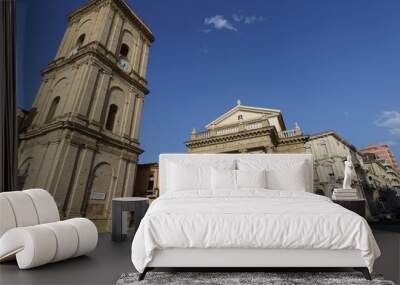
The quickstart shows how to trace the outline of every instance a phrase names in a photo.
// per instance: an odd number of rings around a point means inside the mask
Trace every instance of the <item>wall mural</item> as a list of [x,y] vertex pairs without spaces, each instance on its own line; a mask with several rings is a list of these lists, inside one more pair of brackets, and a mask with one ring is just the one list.
[[[186,57],[185,48],[160,35],[155,52],[149,86],[156,86],[156,99],[146,99],[149,92],[146,76],[150,47],[155,39],[147,24],[130,8],[132,1],[112,0],[96,0],[88,1],[61,1],[57,12],[66,15],[67,19],[57,23],[56,37],[48,39],[55,48],[46,66],[38,66],[36,71],[41,70],[41,82],[36,94],[26,100],[24,92],[19,92],[20,109],[18,110],[19,144],[18,182],[21,189],[44,188],[53,195],[63,218],[85,216],[93,220],[100,231],[110,231],[111,198],[125,196],[150,196],[153,200],[158,194],[158,172],[157,155],[163,152],[217,153],[312,153],[314,157],[314,193],[331,197],[334,189],[342,187],[345,172],[344,161],[350,157],[352,162],[348,184],[357,192],[357,199],[366,199],[366,215],[371,223],[386,224],[398,224],[400,220],[400,177],[398,164],[390,145],[372,136],[354,145],[338,132],[330,130],[336,120],[341,120],[341,114],[330,118],[325,128],[316,122],[319,111],[309,112],[303,102],[299,112],[288,117],[287,113],[296,109],[293,105],[286,105],[276,96],[265,101],[262,96],[239,93],[234,95],[255,103],[250,106],[238,100],[234,105],[231,97],[223,95],[201,107],[196,104],[200,97],[186,92],[183,86],[180,97],[173,97],[182,81],[176,76],[173,85],[163,63],[174,73],[174,63],[184,65],[184,60],[174,62],[173,57]],[[198,37],[210,37],[222,31],[237,35],[245,29],[241,22],[233,20],[231,28],[203,23],[206,27],[201,28]],[[386,126],[393,116],[400,116],[396,111],[388,111],[376,120],[376,127]],[[192,89],[207,88],[193,78]],[[266,20],[259,16],[247,26],[260,24]],[[161,116],[152,109],[158,107],[167,110]],[[158,29],[162,29],[152,15],[147,15]],[[182,69],[178,74],[182,76],[195,70]],[[211,53],[205,46],[201,51],[202,56]],[[168,56],[162,57],[160,52],[164,48],[168,50]],[[28,52],[19,47],[20,59]],[[228,83],[241,88],[240,80]],[[144,99],[149,100],[148,109],[143,109]],[[203,59],[193,55],[198,61],[200,70]],[[329,112],[329,107],[319,113],[322,120],[324,112]],[[203,129],[191,128],[206,123]],[[252,78],[253,71],[242,74]],[[25,2],[25,10],[34,9]],[[162,80],[166,80],[160,89],[157,85]],[[273,110],[268,104],[283,108]],[[140,143],[143,137],[146,143],[144,148]],[[219,85],[228,84],[225,80],[220,80]],[[28,24],[18,21],[21,28]],[[304,122],[301,127],[294,119]],[[215,76],[204,73],[204,78]],[[142,127],[142,116],[146,120]],[[227,91],[233,86],[226,86]]]

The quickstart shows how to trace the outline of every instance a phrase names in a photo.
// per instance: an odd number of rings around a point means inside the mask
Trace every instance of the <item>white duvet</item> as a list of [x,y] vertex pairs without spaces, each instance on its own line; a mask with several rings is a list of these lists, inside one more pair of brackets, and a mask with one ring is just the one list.
[[342,249],[359,249],[367,266],[371,272],[374,261],[381,254],[367,222],[360,216],[334,203],[329,199],[325,197],[305,192],[249,189],[237,191],[219,191],[215,193],[192,191],[184,191],[167,193],[154,201],[141,222],[132,244],[132,261],[136,269],[141,273],[152,258],[155,249],[176,248],[261,248]]

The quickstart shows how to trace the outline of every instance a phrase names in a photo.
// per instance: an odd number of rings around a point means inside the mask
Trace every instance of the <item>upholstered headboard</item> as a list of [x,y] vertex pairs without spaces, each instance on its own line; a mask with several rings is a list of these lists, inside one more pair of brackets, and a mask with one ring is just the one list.
[[240,162],[253,163],[251,162],[263,163],[274,166],[279,164],[282,173],[288,173],[292,170],[290,166],[293,163],[303,163],[306,170],[305,175],[306,191],[312,192],[313,188],[313,158],[311,154],[160,154],[159,161],[159,174],[160,196],[168,191],[168,168],[171,163],[197,165],[209,165],[225,163],[234,164],[237,168]]

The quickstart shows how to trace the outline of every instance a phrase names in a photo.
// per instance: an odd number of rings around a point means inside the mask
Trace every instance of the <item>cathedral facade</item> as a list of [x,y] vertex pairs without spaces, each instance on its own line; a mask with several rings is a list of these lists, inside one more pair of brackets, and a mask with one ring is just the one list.
[[[314,135],[304,135],[297,122],[293,129],[287,129],[281,111],[276,109],[244,106],[238,100],[237,105],[206,125],[205,130],[200,132],[192,131],[191,140],[185,142],[188,153],[312,153],[314,158],[314,190],[330,197],[333,187],[339,187],[343,180],[344,174],[343,162],[350,153],[357,168],[363,168],[362,159],[356,148],[348,143],[335,132],[325,132]],[[360,187],[360,171],[353,173],[354,186]]]
[[309,136],[303,134],[297,123],[294,129],[287,129],[281,112],[280,110],[247,106],[242,105],[238,99],[237,105],[205,126],[206,131],[197,132],[194,128],[191,136],[191,140],[185,142],[188,153],[302,153],[307,152],[304,145],[308,140]]
[[20,134],[19,155],[19,180],[21,188],[43,188],[49,191],[55,199],[62,217],[84,216],[92,219],[101,231],[110,230],[111,210],[111,201],[113,197],[132,196],[133,193],[138,157],[143,151],[139,145],[139,132],[144,98],[149,92],[147,88],[146,73],[149,49],[154,39],[151,31],[123,0],[93,0],[68,16],[68,25],[55,58],[42,72],[42,83],[28,116],[29,123]]

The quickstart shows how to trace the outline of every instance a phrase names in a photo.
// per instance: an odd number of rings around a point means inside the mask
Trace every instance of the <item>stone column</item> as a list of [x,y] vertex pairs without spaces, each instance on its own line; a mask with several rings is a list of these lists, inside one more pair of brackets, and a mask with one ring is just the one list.
[[127,112],[126,112],[124,120],[125,124],[123,128],[123,136],[126,138],[130,138],[131,134],[131,130],[134,123],[135,107],[136,99],[135,90],[132,86],[129,89],[129,94],[127,94],[128,98],[127,107]]
[[56,59],[63,56],[64,57],[68,55],[68,48],[70,44],[72,36],[75,35],[74,31],[75,33],[78,24],[76,23],[78,22],[73,22],[69,24],[65,33],[63,39],[55,57]]
[[114,22],[111,28],[111,31],[110,36],[108,40],[107,47],[111,52],[117,54],[117,49],[119,42],[119,40],[123,23],[123,19],[117,13],[115,16]]
[[122,196],[125,197],[129,197],[133,196],[135,183],[136,179],[137,163],[136,161],[128,161],[126,172],[127,170],[127,172],[125,184],[125,188],[123,190]]
[[149,48],[149,44],[145,41],[143,45],[143,51],[142,51],[140,67],[139,73],[142,78],[145,78],[146,76],[147,66],[148,60]]
[[78,36],[79,38],[78,31],[79,23],[77,22],[75,22],[71,24],[71,28],[68,36],[66,39],[65,43],[63,43],[62,52],[60,52],[60,55],[63,56],[67,57],[70,52],[74,47],[75,43],[75,37]]
[[88,180],[90,176],[90,172],[92,168],[95,154],[95,149],[92,148],[85,145],[82,149],[79,156],[76,168],[76,175],[71,183],[69,197],[66,202],[65,211],[66,217],[77,217],[82,215],[82,207],[85,200],[85,195],[87,190]]
[[78,95],[80,97],[80,101],[78,102],[76,108],[72,111],[88,118],[90,106],[94,100],[93,96],[94,97],[98,87],[98,83],[100,74],[99,71],[99,67],[95,65],[91,62],[89,62],[88,65],[87,77],[81,91]]
[[56,159],[58,158],[59,154],[58,150],[60,146],[60,141],[58,140],[48,142],[43,155],[43,159],[38,167],[39,169],[36,176],[36,180],[34,181],[34,185],[39,188],[47,189],[50,193],[54,194],[54,189],[49,189],[50,180],[51,172],[55,167]]
[[[127,161],[121,157],[124,155],[122,153],[121,156],[118,162],[118,166],[117,171],[115,184],[113,188],[113,192],[109,193],[113,198],[116,197],[122,197],[124,189],[123,190],[126,175],[127,167]],[[111,218],[111,213],[112,199],[108,199],[106,204],[105,205],[105,210],[104,212],[107,216],[107,218]]]
[[51,99],[53,96],[53,91],[57,80],[56,79],[54,75],[54,73],[52,73],[51,77],[49,80],[48,86],[46,88],[43,93],[43,97],[44,96],[41,100],[40,105],[41,109],[35,121],[35,124],[40,125],[44,124],[51,103]]
[[85,63],[81,65],[75,65],[72,67],[74,71],[72,72],[74,77],[69,79],[69,90],[67,90],[63,95],[66,97],[64,98],[65,102],[62,107],[64,109],[60,112],[63,114],[71,112],[76,109],[75,108],[76,103],[77,105],[77,100],[79,100],[79,95],[78,95],[81,91],[82,90],[82,86],[85,82],[87,74],[88,67]]
[[139,138],[140,127],[142,111],[144,100],[144,95],[140,94],[137,94],[136,96],[134,113],[134,117],[133,125],[131,133],[132,137],[131,138],[135,140],[138,140]]
[[52,79],[45,79],[42,83],[32,107],[32,111],[36,111],[37,112],[34,118],[31,126],[34,127],[39,124],[40,124],[41,120],[41,117],[45,116],[47,111],[45,107],[47,103],[45,103],[50,95],[50,87],[53,81]]
[[109,13],[110,7],[108,6],[102,6],[97,13],[97,15],[93,26],[91,27],[92,31],[90,36],[89,41],[96,41],[100,42],[105,46],[105,42],[101,42],[101,41],[102,36],[105,30],[106,25],[112,22],[112,17],[109,17]]
[[98,37],[97,37],[99,42],[104,46],[106,46],[111,32],[112,30],[112,23],[116,13],[111,8],[111,6],[107,6],[109,7],[104,7],[103,6],[105,19],[103,20],[104,24],[103,28],[101,29],[99,29]]
[[139,65],[138,61],[138,54],[140,51],[140,37],[134,37],[134,39],[130,54],[129,62],[132,64],[132,69],[137,72],[138,72],[137,66]]
[[112,77],[112,73],[104,70],[100,71],[98,86],[94,96],[90,112],[89,119],[92,123],[99,125],[102,123],[103,111],[108,97],[107,92],[109,92],[109,88],[111,81]]
[[67,201],[69,193],[69,188],[73,179],[76,174],[76,164],[78,160],[80,149],[78,145],[72,143],[69,138],[65,138],[59,148],[60,155],[58,160],[58,164],[54,166],[53,171],[49,174],[50,178],[48,189],[53,189],[53,194],[54,198],[59,206],[59,208],[63,213],[66,206]]
[[140,76],[141,63],[142,55],[143,51],[144,41],[143,35],[140,34],[138,39],[137,50],[135,53],[134,64],[133,68]]

